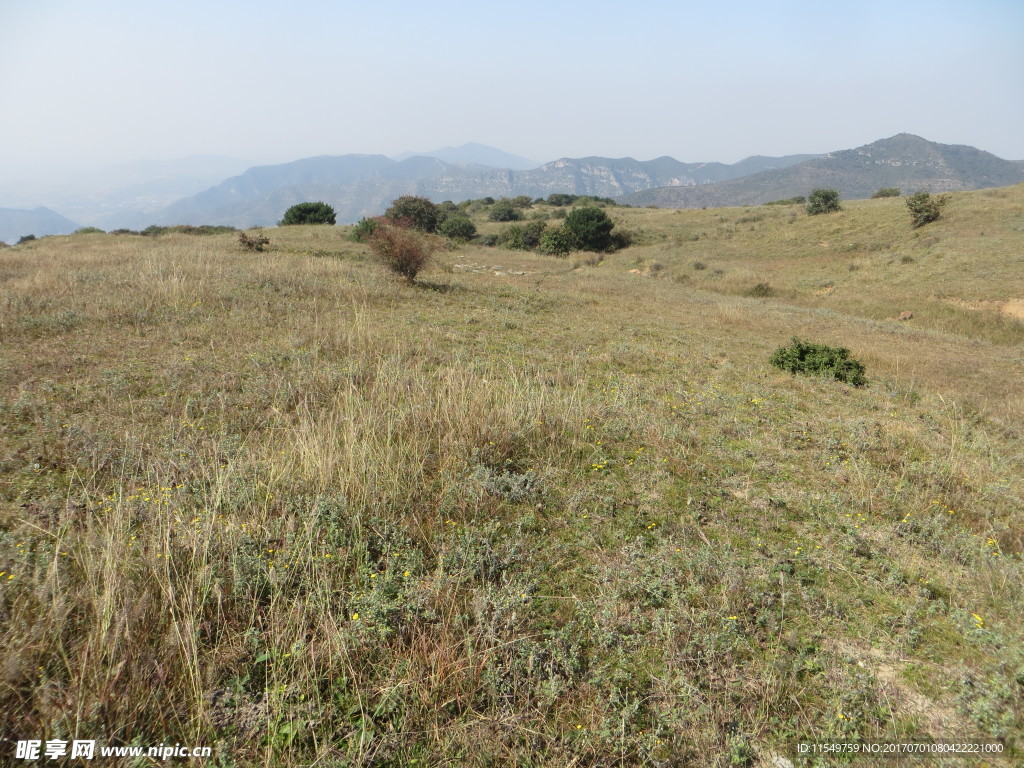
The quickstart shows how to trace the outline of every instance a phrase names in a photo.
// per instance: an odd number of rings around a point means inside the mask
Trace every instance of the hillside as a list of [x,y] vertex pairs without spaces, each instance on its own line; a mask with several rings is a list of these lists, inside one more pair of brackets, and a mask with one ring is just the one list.
[[978,189],[1011,185],[1024,181],[1024,168],[1018,163],[1003,160],[989,153],[967,146],[938,144],[909,134],[901,134],[855,149],[836,152],[782,169],[773,169],[741,178],[691,189],[654,189],[623,196],[619,201],[628,205],[688,208],[751,205],[808,194],[816,188],[837,189],[846,200],[867,198],[880,188],[895,187],[908,194],[921,190],[940,192]]
[[[267,228],[272,250],[258,255],[241,251],[235,235],[72,235],[0,249],[0,733],[44,739],[95,738],[102,744],[207,744],[221,766],[751,766],[894,765],[893,760],[798,755],[798,742],[1000,742],[1006,766],[1024,761],[1024,339],[1024,191],[1024,186],[952,194],[940,220],[914,231],[903,199],[851,201],[841,213],[810,217],[798,205],[710,210],[606,209],[635,244],[612,254],[557,258],[472,244],[444,251],[414,286],[397,281],[339,226]],[[794,336],[846,348],[867,366],[867,387],[784,373],[767,360]],[[566,211],[538,203],[526,215],[556,226]],[[501,231],[481,210],[474,214],[482,234]]]
[[339,223],[353,223],[365,216],[380,215],[391,200],[404,194],[422,195],[436,201],[524,195],[543,198],[554,192],[614,197],[653,187],[696,184],[726,179],[768,166],[781,167],[808,157],[752,158],[733,165],[714,163],[682,163],[667,156],[650,161],[601,158],[563,159],[526,171],[447,163],[436,157],[411,157],[397,162],[383,156],[347,155],[309,158],[285,164],[253,168],[210,189],[177,202],[162,211],[141,217],[132,225],[199,223],[224,224],[242,227],[274,224],[291,204],[319,199],[335,207]]
[[45,207],[38,207],[31,210],[4,208],[0,208],[0,242],[14,244],[23,236],[34,235],[38,237],[56,234],[68,234],[79,228],[78,224]]

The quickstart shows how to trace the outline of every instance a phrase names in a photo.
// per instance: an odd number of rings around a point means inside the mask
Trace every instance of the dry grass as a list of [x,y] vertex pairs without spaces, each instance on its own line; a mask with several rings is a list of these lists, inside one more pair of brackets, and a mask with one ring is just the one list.
[[[17,738],[96,738],[102,743],[214,745],[218,765],[758,765],[803,739],[1002,737],[1019,756],[1021,723],[1024,452],[1020,330],[980,311],[932,315],[927,300],[958,275],[957,296],[971,301],[1018,297],[1021,189],[955,195],[942,220],[912,234],[900,200],[853,203],[837,217],[794,218],[784,209],[614,212],[642,243],[593,266],[474,246],[448,254],[413,287],[393,280],[337,227],[269,229],[270,253],[244,254],[233,235],[48,238],[0,253],[0,620],[0,730]],[[766,358],[794,334],[848,347],[867,365],[868,389],[779,374]],[[773,285],[768,299],[738,295],[759,281]],[[907,307],[916,313],[910,326],[884,319]],[[655,261],[662,280],[627,271]]]

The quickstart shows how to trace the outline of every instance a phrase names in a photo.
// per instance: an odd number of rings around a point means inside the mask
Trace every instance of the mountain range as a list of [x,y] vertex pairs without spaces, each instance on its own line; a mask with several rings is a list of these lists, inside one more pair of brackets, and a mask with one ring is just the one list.
[[992,154],[969,146],[937,144],[914,135],[904,133],[854,149],[835,152],[784,168],[771,169],[743,177],[700,186],[655,188],[623,196],[619,202],[636,206],[687,208],[753,205],[807,194],[817,188],[836,189],[844,199],[867,198],[880,188],[899,188],[905,195],[919,191],[942,192],[1006,186],[1024,182],[1024,163],[1004,160]]
[[[883,187],[897,187],[905,194],[921,190],[939,192],[1006,186],[1024,182],[1024,163],[1004,160],[974,147],[938,144],[905,132],[858,148],[821,155],[754,156],[733,164],[710,162],[684,163],[668,156],[646,161],[598,157],[564,158],[531,168],[528,160],[476,143],[391,158],[381,155],[348,155],[311,157],[279,164],[252,167],[223,178],[243,162],[232,158],[196,158],[155,166],[136,164],[96,177],[90,192],[85,179],[62,195],[31,192],[31,211],[0,208],[0,240],[11,242],[26,234],[62,234],[82,226],[49,209],[56,207],[85,226],[140,229],[152,224],[221,224],[242,227],[275,225],[289,206],[306,201],[323,201],[335,208],[339,225],[382,213],[393,199],[406,194],[457,202],[471,198],[527,195],[536,198],[561,193],[614,198],[621,204],[680,208],[751,205],[808,194],[815,188],[836,188],[844,199],[865,198]],[[0,187],[0,205],[11,205],[17,189]]]
[[199,222],[243,227],[274,224],[288,207],[301,201],[320,200],[334,207],[339,223],[348,223],[383,212],[392,199],[404,194],[422,195],[436,201],[523,195],[542,197],[556,193],[617,197],[657,187],[693,186],[736,178],[772,168],[783,168],[805,161],[814,156],[798,155],[777,158],[753,157],[731,165],[719,163],[684,163],[667,156],[648,161],[594,157],[556,160],[531,170],[513,170],[463,162],[451,163],[436,157],[416,156],[397,161],[380,155],[349,155],[309,158],[285,164],[253,168],[203,192],[180,200],[149,218],[149,223],[174,224]]

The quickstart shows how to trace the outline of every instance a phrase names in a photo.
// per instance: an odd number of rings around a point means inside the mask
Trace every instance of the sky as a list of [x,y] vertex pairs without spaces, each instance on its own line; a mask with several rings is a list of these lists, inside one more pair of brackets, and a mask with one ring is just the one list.
[[226,155],[261,164],[326,154],[395,154],[479,142],[540,162],[588,155],[730,162],[752,155],[819,153],[855,147],[905,131],[942,143],[972,145],[1008,159],[1024,159],[1024,3],[1020,0],[865,0],[829,3],[788,0],[644,1],[520,0],[503,4],[449,1],[247,0],[0,0],[0,180],[145,159],[164,160],[194,155]]

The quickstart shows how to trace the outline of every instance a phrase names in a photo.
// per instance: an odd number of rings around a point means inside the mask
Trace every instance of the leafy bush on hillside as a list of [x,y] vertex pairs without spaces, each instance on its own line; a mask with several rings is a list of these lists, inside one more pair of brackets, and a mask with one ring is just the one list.
[[924,190],[906,198],[906,204],[911,214],[913,228],[921,227],[940,218],[942,209],[948,201],[948,196],[944,195],[934,196]]
[[365,238],[371,249],[380,262],[410,283],[414,282],[417,275],[428,263],[439,245],[437,238],[418,230],[406,220],[396,223],[383,217],[376,219],[376,228]]
[[503,222],[518,221],[524,218],[520,209],[513,205],[511,201],[503,198],[494,204],[489,214],[489,220],[497,222]]
[[517,250],[531,250],[537,248],[541,241],[542,234],[546,228],[546,222],[541,220],[535,220],[523,225],[512,224],[494,238],[493,244],[505,248]]
[[336,221],[336,213],[331,206],[323,202],[306,202],[294,205],[287,209],[278,226],[309,224],[327,224],[334,225]]
[[17,243],[19,245],[36,240],[36,236],[34,234],[25,235],[20,237]]
[[808,199],[806,210],[809,215],[816,215],[836,212],[842,210],[840,203],[840,196],[838,191],[833,189],[817,189],[812,192]]
[[611,231],[614,227],[614,223],[604,211],[595,207],[584,207],[575,209],[568,214],[565,220],[564,227],[575,239],[577,248],[581,250],[600,252],[609,250],[612,245]]
[[555,193],[548,196],[547,201],[549,205],[562,207],[572,205],[577,200],[578,196],[573,194]]
[[464,214],[459,213],[447,217],[440,225],[438,229],[440,234],[456,242],[465,242],[476,236],[477,232],[475,224]]
[[862,386],[866,384],[865,369],[862,363],[849,356],[849,349],[808,342],[793,336],[791,345],[776,349],[770,359],[770,364],[788,372],[831,377],[855,386]]
[[872,199],[876,199],[890,197],[900,197],[902,194],[899,188],[890,187],[888,188],[881,188],[872,195]]
[[384,218],[392,223],[397,223],[404,220],[414,229],[427,233],[436,233],[441,217],[441,213],[438,206],[425,197],[408,195],[404,195],[394,200],[384,214]]
[[366,243],[369,237],[375,230],[378,225],[376,219],[364,217],[354,226],[348,238],[355,242]]
[[556,256],[566,256],[575,248],[575,237],[563,227],[555,227],[544,231],[540,238],[538,250],[543,253]]
[[90,234],[101,234],[105,231],[96,227],[91,226],[87,226],[75,230],[73,234],[77,235]]

